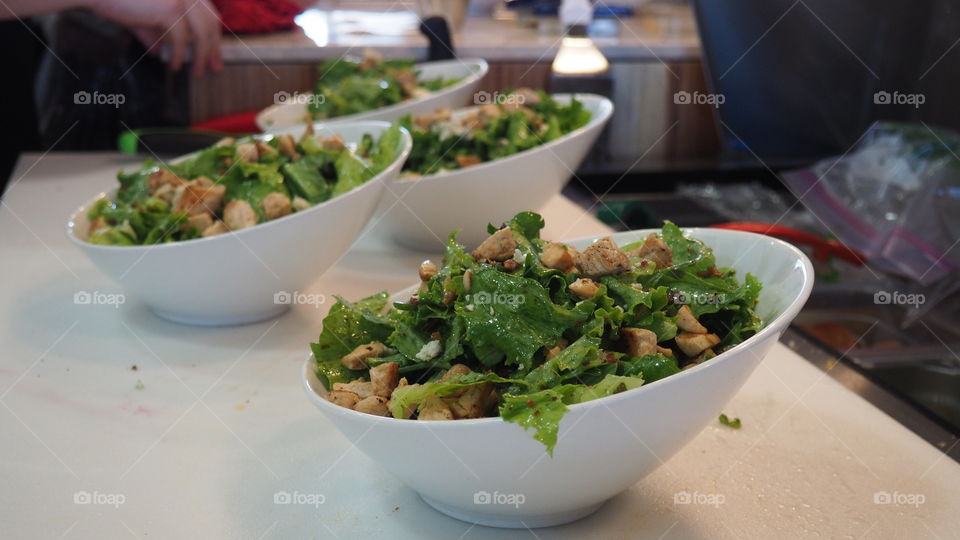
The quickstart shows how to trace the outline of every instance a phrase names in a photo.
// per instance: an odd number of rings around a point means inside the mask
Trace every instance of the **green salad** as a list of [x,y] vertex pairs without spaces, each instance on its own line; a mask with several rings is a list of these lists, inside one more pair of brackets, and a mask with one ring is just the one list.
[[311,100],[308,109],[313,119],[323,119],[358,113],[396,104],[409,99],[422,97],[458,82],[458,78],[439,78],[421,79],[415,68],[415,61],[410,59],[384,60],[378,53],[369,50],[361,61],[353,61],[346,59],[330,59],[318,67],[320,75],[314,89],[315,99]]
[[212,236],[248,227],[306,209],[359,186],[383,170],[396,159],[400,151],[402,136],[401,129],[394,125],[376,141],[368,133],[356,148],[349,148],[339,136],[321,137],[309,130],[297,141],[290,135],[278,135],[268,139],[225,139],[185,160],[170,164],[159,164],[149,161],[138,171],[118,174],[120,186],[113,200],[101,199],[87,212],[90,223],[87,242],[121,246],[165,243]]
[[667,221],[660,233],[619,248],[610,238],[602,238],[581,252],[569,245],[541,240],[542,217],[525,211],[499,229],[490,226],[491,236],[469,254],[451,234],[441,267],[427,260],[420,267],[421,288],[408,299],[389,306],[386,291],[353,303],[340,297],[323,322],[322,334],[312,346],[318,374],[331,402],[360,412],[403,419],[450,420],[496,416],[529,429],[551,454],[557,440],[559,424],[570,405],[624,392],[704,362],[755,334],[763,325],[754,308],[762,285],[749,274],[738,280],[733,269],[717,267],[711,249]]
[[496,103],[483,104],[466,114],[455,115],[448,109],[439,109],[433,114],[403,117],[399,122],[411,132],[414,144],[412,152],[404,166],[404,176],[410,178],[466,167],[509,156],[549,142],[585,125],[590,121],[591,115],[576,98],[568,105],[562,105],[545,93],[524,88],[516,91],[496,95]]

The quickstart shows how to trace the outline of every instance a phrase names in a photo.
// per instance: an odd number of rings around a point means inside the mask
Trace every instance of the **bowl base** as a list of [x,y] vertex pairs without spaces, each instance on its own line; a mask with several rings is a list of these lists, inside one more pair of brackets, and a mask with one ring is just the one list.
[[520,512],[497,514],[474,512],[439,502],[422,494],[418,494],[428,505],[446,515],[465,522],[489,527],[527,529],[555,526],[572,522],[582,518],[594,512],[606,501],[579,509],[557,512],[527,515]]
[[176,323],[194,326],[207,326],[211,327],[222,326],[232,326],[256,323],[271,319],[280,315],[287,311],[290,306],[285,304],[280,304],[269,310],[239,316],[211,317],[188,315],[173,311],[156,308],[151,306],[150,309],[153,313],[162,318]]

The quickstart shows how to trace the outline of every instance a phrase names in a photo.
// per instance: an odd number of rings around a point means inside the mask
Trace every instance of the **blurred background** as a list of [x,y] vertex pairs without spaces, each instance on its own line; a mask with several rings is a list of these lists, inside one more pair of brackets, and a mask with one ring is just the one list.
[[[960,331],[957,312],[960,173],[960,105],[954,96],[960,74],[960,16],[957,4],[945,0],[832,2],[827,0],[646,1],[472,0],[370,1],[164,0],[160,1],[22,2],[4,5],[0,50],[7,74],[2,103],[8,121],[0,157],[2,181],[9,179],[19,152],[118,151],[178,155],[209,143],[224,132],[253,132],[255,113],[277,101],[278,93],[313,88],[321,61],[373,49],[386,57],[426,59],[484,57],[491,66],[480,87],[485,93],[523,87],[553,91],[587,91],[611,97],[617,110],[593,150],[563,192],[616,229],[652,227],[669,218],[682,226],[731,226],[778,236],[805,246],[817,264],[818,284],[795,328],[812,343],[913,407],[933,431],[960,434]],[[585,9],[591,15],[576,35],[587,40],[586,56],[577,56],[563,9]],[[575,58],[567,67],[559,61],[565,50]]]

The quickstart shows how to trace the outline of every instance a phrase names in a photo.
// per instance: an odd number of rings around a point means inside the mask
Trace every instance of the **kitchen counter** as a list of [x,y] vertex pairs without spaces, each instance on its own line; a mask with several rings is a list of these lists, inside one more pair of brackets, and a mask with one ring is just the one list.
[[[419,19],[413,11],[366,11],[343,9],[311,9],[298,16],[295,30],[264,35],[240,36],[227,34],[223,41],[224,61],[229,64],[313,63],[346,54],[361,55],[364,48],[374,48],[391,57],[424,57],[428,40],[418,31]],[[596,37],[595,42],[610,61],[654,61],[663,62],[700,61],[699,42],[689,8],[660,8],[656,11],[641,9],[636,16],[617,19],[621,34],[617,37]],[[492,16],[471,16],[466,18],[463,28],[454,35],[454,43],[459,57],[481,57],[491,62],[506,61],[537,62],[554,58],[560,43],[560,35],[555,32],[540,34],[537,30],[520,26],[512,21],[495,20]]]
[[[116,169],[137,162],[115,154],[52,154],[24,156],[0,207],[0,276],[0,334],[4,351],[0,358],[0,468],[5,487],[0,493],[0,525],[5,537],[298,538],[511,538],[528,533],[473,526],[439,514],[348,443],[305,398],[299,385],[300,368],[329,305],[299,305],[276,320],[235,328],[189,328],[157,318],[132,296],[117,305],[75,304],[76,293],[122,294],[63,236],[66,215],[96,192],[113,187]],[[738,431],[713,423],[661,468],[583,520],[561,527],[531,531],[536,538],[955,538],[960,526],[960,465],[779,343],[723,412],[744,422]],[[406,252],[385,242],[374,226],[334,268],[302,292],[353,297],[409,286],[425,254]],[[606,233],[606,227],[560,196],[546,206],[547,238]],[[315,505],[275,504],[275,495],[284,492],[310,496]]]

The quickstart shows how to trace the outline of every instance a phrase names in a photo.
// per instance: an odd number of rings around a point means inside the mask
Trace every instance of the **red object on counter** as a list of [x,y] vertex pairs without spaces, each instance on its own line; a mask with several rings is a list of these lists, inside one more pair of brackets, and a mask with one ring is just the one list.
[[266,33],[290,29],[294,26],[294,17],[303,11],[304,7],[290,0],[212,0],[220,15],[223,27],[230,32],[247,34]]
[[207,131],[212,131],[239,134],[244,134],[259,133],[260,129],[256,124],[255,119],[258,112],[249,112],[210,119],[193,125],[192,124],[191,129]]
[[729,222],[710,226],[714,228],[736,230],[756,233],[776,237],[793,243],[811,246],[814,250],[814,256],[817,260],[826,261],[831,255],[857,266],[865,265],[866,258],[859,252],[849,248],[835,239],[825,239],[818,236],[788,227],[772,224],[752,222]]

